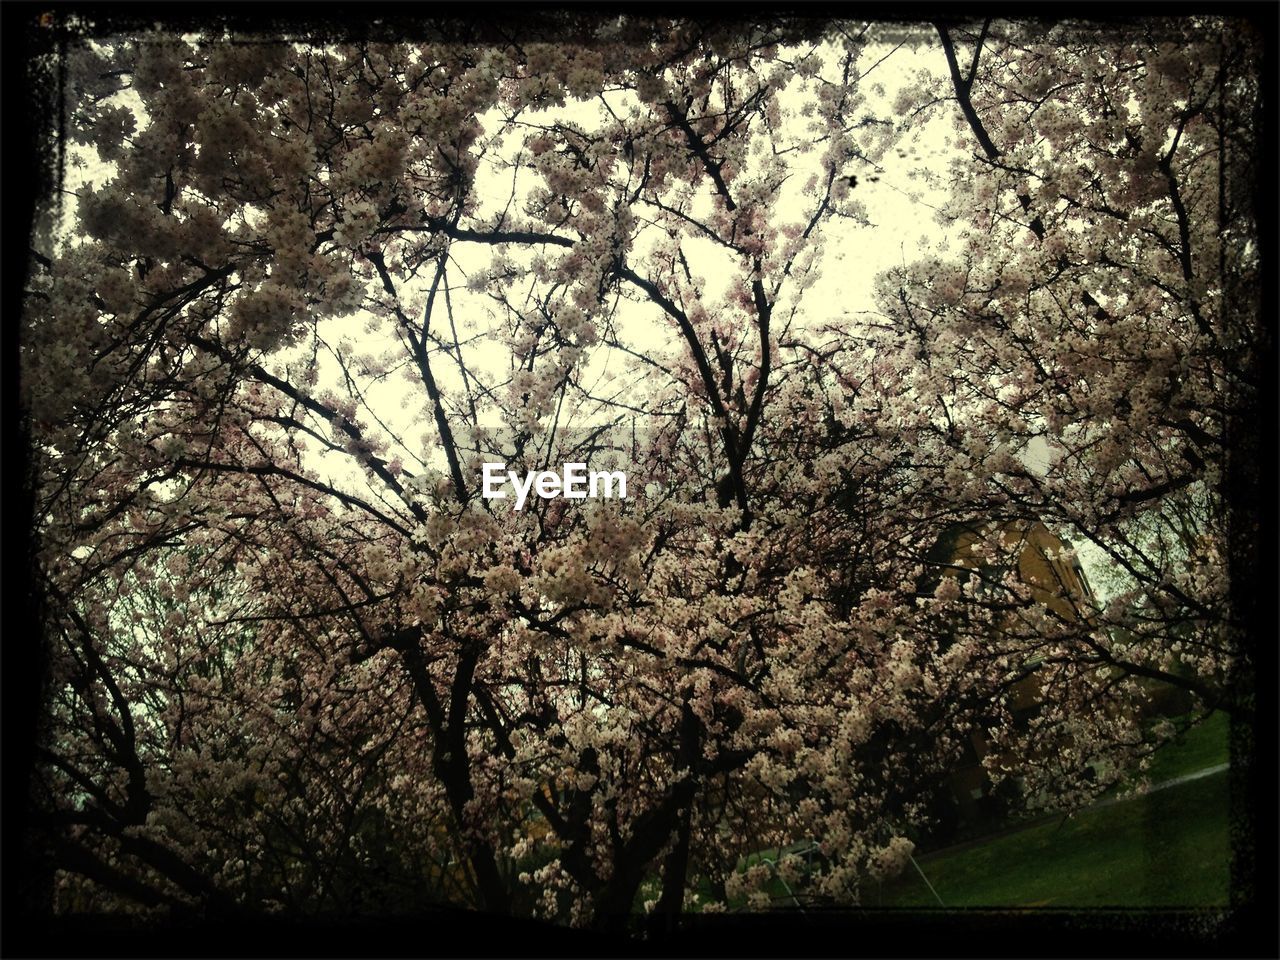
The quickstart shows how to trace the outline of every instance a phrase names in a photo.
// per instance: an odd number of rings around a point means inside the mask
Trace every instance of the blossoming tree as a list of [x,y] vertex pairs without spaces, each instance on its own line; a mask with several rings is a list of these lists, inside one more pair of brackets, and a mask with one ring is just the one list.
[[[900,344],[914,355],[917,399],[935,407],[938,438],[957,452],[947,489],[983,510],[1048,520],[1105,559],[1112,591],[1105,603],[1054,633],[1039,625],[1027,632],[1070,691],[1069,674],[1101,667],[1106,688],[1173,686],[1208,710],[1222,708],[1247,721],[1254,711],[1247,658],[1259,584],[1227,558],[1254,555],[1259,474],[1253,448],[1266,337],[1261,324],[1255,208],[1259,37],[1237,23],[1191,20],[1145,24],[1101,42],[1097,31],[1077,25],[940,24],[936,27],[947,69],[942,94],[969,155],[956,162],[953,215],[964,220],[965,247],[952,263],[922,262],[883,280],[882,296]],[[1126,739],[1076,720],[1079,742],[1067,760]],[[1037,721],[1037,732],[1090,714],[1064,696]],[[1095,711],[1093,717],[1113,725],[1114,711]],[[1110,698],[1100,688],[1089,693],[1095,704]]]
[[[1027,659],[1027,635],[992,653],[986,643],[1009,632],[1008,605],[947,581],[923,592],[927,550],[949,523],[979,509],[1031,510],[1087,530],[1130,531],[1109,514],[1137,468],[1082,463],[1050,496],[984,437],[1010,429],[1002,375],[1031,392],[1039,382],[1004,360],[1080,375],[1077,342],[1016,339],[1067,279],[1040,280],[1047,248],[1088,262],[1089,307],[1129,331],[1144,317],[1111,261],[1178,226],[1142,225],[1163,197],[1133,197],[1132,239],[1105,244],[1084,218],[1060,229],[1046,204],[1034,241],[977,274],[908,271],[889,320],[915,324],[936,358],[905,354],[902,338],[833,318],[804,296],[824,265],[824,238],[864,219],[850,171],[882,162],[895,126],[868,99],[867,75],[884,60],[868,25],[775,21],[739,25],[560,18],[522,34],[327,45],[117,36],[77,48],[70,64],[73,138],[94,151],[75,196],[75,232],[38,253],[24,325],[23,370],[37,473],[38,576],[49,600],[49,720],[36,787],[64,907],[333,913],[450,902],[605,927],[637,911],[766,904],[767,867],[737,868],[747,853],[814,842],[817,868],[785,855],[776,868],[793,888],[848,902],[866,879],[904,864],[926,789]],[[1086,692],[1126,693],[1076,647],[1082,628],[1024,610],[1034,640],[1059,652],[1073,694],[1049,720],[1133,746],[1132,722],[1096,723]],[[627,473],[626,500],[485,499],[480,480],[484,462],[530,471],[574,462]],[[1185,390],[1165,434],[1146,439],[1166,460],[1203,445],[1197,362],[1175,349],[1149,388]],[[955,319],[999,274],[1022,290],[969,368],[955,356]],[[1004,189],[1009,166],[1074,170],[1078,133],[1059,121],[1020,156],[997,149],[986,177]],[[1094,444],[1112,422],[1061,404],[1044,385],[1042,418],[1060,444]],[[935,402],[981,407],[961,440],[940,431]],[[984,185],[973,228],[1011,234],[995,189]],[[1132,502],[1166,504],[1179,483],[1159,472]],[[973,77],[959,85],[966,116],[986,112]],[[943,396],[935,365],[946,350],[959,399]],[[1018,181],[1010,187],[1026,212],[1051,201]],[[1159,157],[1175,185],[1185,162],[1177,146]],[[1187,117],[1185,144],[1212,139]],[[1193,294],[1206,318],[1216,287]],[[1065,188],[1079,206],[1088,181]],[[1192,663],[1199,679],[1224,663]]]

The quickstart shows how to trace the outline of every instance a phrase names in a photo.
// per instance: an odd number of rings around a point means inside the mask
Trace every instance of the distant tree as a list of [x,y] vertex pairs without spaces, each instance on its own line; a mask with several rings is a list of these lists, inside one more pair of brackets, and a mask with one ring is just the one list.
[[[947,211],[963,232],[963,253],[954,259],[922,261],[883,279],[882,302],[893,323],[890,341],[914,360],[912,389],[933,411],[936,441],[954,451],[947,497],[969,501],[974,511],[1044,519],[1100,557],[1109,600],[1046,649],[1045,683],[1065,693],[1080,668],[1102,667],[1109,687],[1135,680],[1181,688],[1207,710],[1221,708],[1247,720],[1254,711],[1248,652],[1259,583],[1245,558],[1257,555],[1256,508],[1261,491],[1254,449],[1268,336],[1261,320],[1256,206],[1261,38],[1246,24],[1208,17],[1095,29],[1083,24],[940,23],[936,28],[948,74],[931,109],[949,109],[966,152],[953,163],[954,200]],[[1087,702],[1055,695],[1039,729],[1088,715]],[[1080,728],[1083,751],[1115,739],[1086,722]]]

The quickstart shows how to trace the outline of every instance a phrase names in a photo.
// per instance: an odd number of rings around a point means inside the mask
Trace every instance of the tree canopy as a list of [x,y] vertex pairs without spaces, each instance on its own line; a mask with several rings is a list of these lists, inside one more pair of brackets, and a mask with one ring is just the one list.
[[[1131,771],[1163,736],[1141,721],[1154,685],[1179,688],[1199,710],[1253,711],[1237,555],[1258,543],[1229,506],[1261,491],[1248,451],[1262,385],[1256,186],[1261,41],[1245,23],[1201,17],[1107,25],[988,22],[902,25],[783,17],[725,21],[568,14],[533,28],[449,24],[403,40],[138,32],[87,37],[66,50],[66,200],[49,204],[33,237],[21,334],[21,374],[35,491],[35,579],[45,601],[46,708],[32,792],[57,909],[197,914],[359,914],[447,903],[580,925],[615,927],[633,913],[766,907],[772,870],[748,854],[812,843],[813,857],[783,856],[775,869],[799,895],[843,903],[906,862],[939,784],[974,731],[994,741],[991,776],[1017,778],[1029,803],[1080,804]],[[1046,606],[1010,561],[1009,529],[1040,521],[1078,549],[1105,596]],[[575,463],[627,475],[626,498],[494,500],[481,495],[484,463],[530,472]],[[874,203],[887,192],[937,199],[938,247],[883,260],[897,228]],[[963,562],[935,548],[956,524],[995,521]],[[1010,689],[1033,675],[1046,696],[1030,723],[1012,719]],[[832,299],[833,277],[858,285],[868,310]]]

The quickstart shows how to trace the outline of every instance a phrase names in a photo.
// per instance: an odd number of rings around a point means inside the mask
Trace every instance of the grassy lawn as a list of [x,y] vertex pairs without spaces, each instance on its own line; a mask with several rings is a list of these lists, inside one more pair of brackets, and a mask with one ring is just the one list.
[[[1227,776],[1225,772],[1082,813],[1070,819],[1057,819],[965,848],[919,858],[920,865],[946,906],[1145,907],[1226,906],[1229,892],[1229,805]],[[1154,758],[1148,777],[1156,783],[1222,763],[1227,759],[1227,720],[1219,714],[1165,747]],[[935,899],[913,866],[906,873],[882,888],[866,890],[865,905],[938,907]]]
[[[1211,907],[1228,905],[1230,856],[1228,778],[1224,772],[1083,812],[1070,819],[1056,818],[1011,834],[916,858],[946,907]],[[1145,778],[1154,785],[1225,763],[1228,759],[1228,717],[1218,712],[1189,730],[1182,719],[1174,720],[1181,732],[1153,756]],[[913,865],[889,884],[864,887],[863,906],[938,908],[939,904]],[[751,854],[737,865],[740,871],[766,857],[775,861],[781,853],[804,848],[806,843],[782,851],[772,849]],[[776,877],[765,887],[778,906],[790,907],[793,901]],[[657,880],[650,881],[637,901],[657,896]],[[729,907],[741,909],[745,904],[733,901]]]
[[1153,756],[1147,776],[1152,784],[1158,783],[1223,763],[1228,761],[1229,718],[1225,713],[1216,712],[1194,728],[1182,732]]

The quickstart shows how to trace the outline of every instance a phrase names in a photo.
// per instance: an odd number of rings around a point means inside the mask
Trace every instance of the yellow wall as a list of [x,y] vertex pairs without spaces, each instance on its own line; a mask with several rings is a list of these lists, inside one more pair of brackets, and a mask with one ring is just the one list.
[[[998,531],[1005,552],[1001,560],[1016,563],[1018,579],[1031,588],[1033,598],[1066,619],[1073,620],[1088,618],[1095,598],[1078,563],[1060,556],[1067,546],[1041,522],[1037,521],[991,522],[960,531],[954,540],[948,556],[938,559],[952,567],[944,575],[959,576],[962,568],[977,571],[980,565],[979,556],[971,548]],[[988,780],[981,765],[969,764],[955,771],[950,778],[951,787],[963,807],[972,809],[974,791],[985,790]],[[1010,689],[1009,703],[1010,709],[1019,710],[1034,707],[1041,699],[1040,683],[1034,673]],[[989,745],[980,734],[973,733],[971,740],[975,752],[980,759],[989,753]]]

